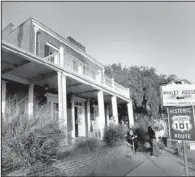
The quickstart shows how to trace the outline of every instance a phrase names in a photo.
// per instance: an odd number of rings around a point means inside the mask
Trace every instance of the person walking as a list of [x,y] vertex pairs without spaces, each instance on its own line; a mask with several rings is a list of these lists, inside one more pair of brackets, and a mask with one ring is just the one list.
[[160,154],[160,152],[157,145],[157,141],[156,138],[155,133],[151,126],[149,126],[148,129],[148,133],[147,133],[149,137],[150,151],[151,158],[152,157],[158,157]]
[[165,132],[162,138],[162,141],[164,145],[166,152],[167,150],[167,138],[168,136],[166,132]]
[[134,152],[135,154],[138,148],[138,142],[136,138],[137,138],[137,135],[135,134],[134,133],[131,129],[127,132],[127,137],[126,138],[127,142],[131,145],[132,149]]

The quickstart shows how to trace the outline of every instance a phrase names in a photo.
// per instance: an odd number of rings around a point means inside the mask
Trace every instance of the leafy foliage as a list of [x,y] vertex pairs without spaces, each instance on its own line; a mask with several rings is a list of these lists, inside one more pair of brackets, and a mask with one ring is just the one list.
[[105,72],[108,76],[112,77],[119,83],[126,87],[129,87],[131,92],[131,98],[133,99],[134,105],[134,112],[137,113],[146,113],[153,116],[155,118],[157,118],[160,111],[162,111],[161,109],[160,88],[161,85],[166,84],[177,77],[175,75],[171,75],[167,76],[163,74],[158,75],[155,70],[156,69],[143,66],[138,66],[124,67],[123,68],[121,64],[113,64],[105,68]]
[[110,146],[114,146],[124,141],[128,130],[126,126],[122,125],[113,125],[115,126],[110,126],[105,128],[104,133],[104,138],[103,136],[104,143],[105,141],[107,145]]
[[[36,166],[40,167],[51,164],[52,162],[56,160],[56,156],[58,152],[57,148],[60,142],[60,139],[63,138],[63,134],[58,125],[57,121],[50,118],[49,109],[45,106],[40,107],[32,118],[29,117],[20,111],[15,112],[16,108],[21,108],[21,105],[17,106],[24,101],[17,102],[17,101],[10,100],[6,102],[11,109],[8,111],[13,110],[13,112],[8,112],[2,120],[2,173],[8,173],[16,169],[25,168],[32,169]],[[11,103],[10,105],[7,103]]]

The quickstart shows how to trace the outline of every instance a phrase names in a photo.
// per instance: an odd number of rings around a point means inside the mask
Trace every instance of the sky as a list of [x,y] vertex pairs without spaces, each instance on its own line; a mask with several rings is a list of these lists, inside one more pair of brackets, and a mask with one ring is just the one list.
[[142,65],[156,68],[157,74],[174,74],[182,79],[186,79],[195,84],[195,2],[2,2],[2,28],[12,22],[16,28],[21,23],[31,17],[35,18],[57,33],[64,37],[71,36],[86,47],[86,52],[93,57],[105,65],[116,63],[120,63],[127,66],[138,65]]

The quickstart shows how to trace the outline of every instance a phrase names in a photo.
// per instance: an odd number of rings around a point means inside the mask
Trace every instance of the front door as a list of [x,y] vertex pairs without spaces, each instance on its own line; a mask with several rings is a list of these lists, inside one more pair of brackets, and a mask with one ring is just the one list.
[[75,110],[74,108],[75,112],[75,137],[86,136],[86,132],[85,117],[85,111],[84,102],[80,102],[76,101],[75,104]]
[[76,105],[74,111],[75,109],[75,137],[78,137],[78,110]]

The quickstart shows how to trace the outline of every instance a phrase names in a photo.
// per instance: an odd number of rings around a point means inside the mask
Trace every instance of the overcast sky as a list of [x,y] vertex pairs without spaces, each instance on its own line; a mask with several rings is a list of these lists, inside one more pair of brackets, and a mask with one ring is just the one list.
[[183,78],[195,83],[195,2],[2,2],[2,28],[11,22],[17,26],[29,17],[33,17],[64,37],[71,36],[84,45],[88,54],[89,54],[104,64],[121,63],[128,66],[135,65],[147,65],[157,69],[157,73],[172,74],[176,74],[179,78]]

